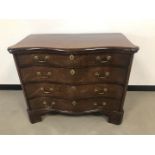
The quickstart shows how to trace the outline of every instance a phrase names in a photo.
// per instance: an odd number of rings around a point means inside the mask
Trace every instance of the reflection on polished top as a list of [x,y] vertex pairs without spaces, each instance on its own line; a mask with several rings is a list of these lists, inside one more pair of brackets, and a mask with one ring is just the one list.
[[10,52],[21,48],[33,49],[38,48],[46,48],[60,50],[64,51],[68,49],[72,50],[77,49],[85,49],[85,50],[93,49],[116,48],[123,48],[132,49],[133,51],[137,51],[138,47],[131,43],[123,34],[119,33],[103,33],[99,34],[96,33],[92,34],[34,34],[30,35],[24,39],[20,42],[15,45],[10,47],[9,50]]

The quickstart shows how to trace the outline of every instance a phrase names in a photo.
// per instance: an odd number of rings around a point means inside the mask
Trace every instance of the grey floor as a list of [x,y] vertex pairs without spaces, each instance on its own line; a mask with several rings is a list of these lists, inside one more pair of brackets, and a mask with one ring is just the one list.
[[0,91],[0,134],[10,135],[14,134],[25,135],[48,135],[46,134],[54,135],[103,135],[108,134],[112,135],[129,134],[155,134],[155,92],[127,92],[124,109],[125,111],[123,123],[119,126],[111,124],[106,122],[106,117],[100,116],[85,116],[75,117],[60,115],[48,115],[44,117],[42,122],[34,124],[30,124],[27,115],[26,109],[26,105],[22,91]]

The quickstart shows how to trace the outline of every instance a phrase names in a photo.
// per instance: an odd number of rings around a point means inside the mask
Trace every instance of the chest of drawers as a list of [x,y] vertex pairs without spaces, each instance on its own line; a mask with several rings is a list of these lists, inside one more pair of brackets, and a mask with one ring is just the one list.
[[28,107],[28,112],[31,123],[35,123],[41,121],[41,116],[48,113],[60,113],[76,115],[82,114],[97,113],[104,114],[109,118],[109,122],[116,124],[120,124],[122,122],[123,114],[123,108],[130,71],[134,53],[138,51],[138,47],[132,44],[123,34],[115,33],[107,33],[103,34],[35,34],[27,37],[15,45],[8,48],[9,52],[13,53],[16,65]]

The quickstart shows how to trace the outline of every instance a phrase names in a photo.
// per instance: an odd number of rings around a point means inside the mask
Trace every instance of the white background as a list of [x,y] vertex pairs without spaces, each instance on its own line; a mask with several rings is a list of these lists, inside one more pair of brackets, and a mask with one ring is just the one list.
[[1,12],[0,16],[2,16],[0,23],[0,84],[19,84],[19,81],[12,56],[12,55],[7,52],[7,47],[19,41],[29,34],[34,33],[91,33],[116,32],[120,32],[125,34],[132,42],[140,47],[139,52],[135,54],[132,70],[129,83],[131,85],[155,85],[155,72],[154,68],[155,64],[155,51],[154,53],[155,45],[155,11],[153,1],[149,0],[137,1],[139,0],[118,0],[114,1],[110,0],[107,1],[103,0],[88,0],[90,1],[82,0],[51,0],[49,5],[46,0],[42,1],[10,1],[6,0],[0,7]]

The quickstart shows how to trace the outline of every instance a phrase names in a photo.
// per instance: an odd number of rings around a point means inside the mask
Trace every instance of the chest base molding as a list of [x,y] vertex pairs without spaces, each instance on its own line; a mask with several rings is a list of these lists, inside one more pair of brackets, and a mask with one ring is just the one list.
[[97,110],[99,109],[93,111],[77,112],[71,112],[61,111],[47,110],[43,109],[45,110],[36,110],[38,111],[27,110],[29,115],[30,122],[33,124],[39,122],[43,121],[42,120],[42,116],[41,118],[42,115],[47,115],[47,114],[51,115],[55,115],[59,114],[64,115],[72,116],[76,117],[74,116],[90,115],[95,115],[100,116],[107,117],[109,123],[110,123],[114,124],[119,125],[121,124],[123,119],[124,111],[113,111],[109,112],[101,110]]

